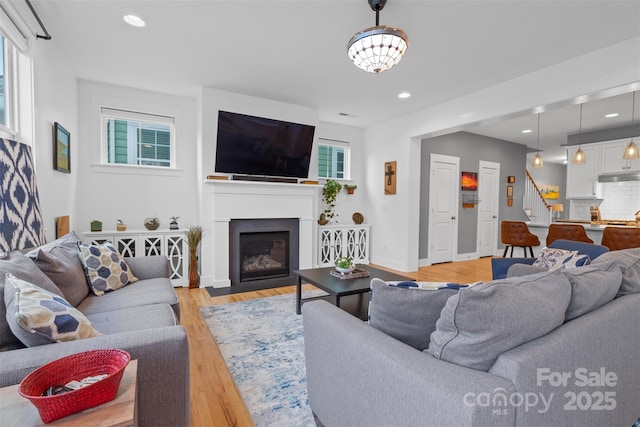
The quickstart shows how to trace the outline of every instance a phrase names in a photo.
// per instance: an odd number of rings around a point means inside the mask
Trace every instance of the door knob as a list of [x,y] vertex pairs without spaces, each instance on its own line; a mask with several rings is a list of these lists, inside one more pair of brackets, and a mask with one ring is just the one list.
[[451,219],[454,220],[457,218],[454,216],[452,216]]
[[492,218],[495,219],[498,217],[495,215],[493,215]]

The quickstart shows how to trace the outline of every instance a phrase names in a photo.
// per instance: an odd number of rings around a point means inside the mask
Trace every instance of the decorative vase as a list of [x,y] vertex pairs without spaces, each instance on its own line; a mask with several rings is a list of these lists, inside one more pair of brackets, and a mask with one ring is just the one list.
[[125,231],[127,227],[126,228],[126,224],[122,223],[118,223],[116,226],[117,231]]
[[144,225],[146,229],[151,231],[156,230],[160,226],[160,222],[157,217],[149,217],[144,219]]
[[353,220],[355,224],[362,224],[364,220],[364,218],[362,214],[358,212],[355,212],[352,216],[352,220]]
[[320,219],[317,221],[319,225],[325,225],[329,223],[329,220],[325,219]]
[[177,221],[171,221],[169,227],[170,230],[177,230],[179,229],[179,225],[178,225]]
[[194,289],[200,287],[200,278],[199,274],[197,270],[197,258],[196,249],[190,249],[189,270],[189,289]]

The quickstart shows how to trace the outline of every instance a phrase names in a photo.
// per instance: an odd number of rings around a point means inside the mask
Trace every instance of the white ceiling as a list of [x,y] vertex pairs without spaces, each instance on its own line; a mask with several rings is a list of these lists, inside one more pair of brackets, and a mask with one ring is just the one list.
[[[317,108],[323,121],[365,126],[434,105],[520,76],[640,35],[640,0],[626,1],[600,0],[528,1],[450,0],[444,1],[390,0],[380,15],[380,23],[400,27],[409,35],[409,47],[404,59],[389,71],[376,75],[359,70],[348,60],[345,44],[354,33],[375,24],[375,14],[364,0],[287,0],[283,1],[211,0],[31,0],[53,38],[49,41],[38,41],[38,49],[46,49],[49,43],[61,54],[61,63],[73,70],[78,78],[195,97],[203,86]],[[529,114],[525,117],[483,124],[476,132],[535,147],[535,118]],[[559,115],[544,114],[541,120],[541,147],[578,129],[578,107],[572,106]],[[619,105],[604,108],[619,110],[620,117],[607,123],[621,124],[630,117],[630,96]],[[146,27],[138,29],[123,22],[124,14],[136,14],[146,21]],[[584,129],[595,124],[598,116],[594,107],[584,106]],[[411,98],[399,101],[397,93],[409,90]],[[526,127],[534,130],[526,138],[519,132]],[[24,10],[23,0],[11,0],[19,9]],[[640,52],[629,52],[637,56],[640,64]]]

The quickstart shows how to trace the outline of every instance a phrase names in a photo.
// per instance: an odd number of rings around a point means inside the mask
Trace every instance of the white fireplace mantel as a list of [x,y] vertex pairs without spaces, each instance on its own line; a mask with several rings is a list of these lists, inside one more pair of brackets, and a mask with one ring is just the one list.
[[232,219],[295,218],[299,218],[299,269],[313,268],[316,257],[316,235],[318,204],[321,186],[317,185],[225,180],[205,180],[203,188],[203,222],[204,230],[201,252],[201,286],[230,287],[229,262],[229,224]]

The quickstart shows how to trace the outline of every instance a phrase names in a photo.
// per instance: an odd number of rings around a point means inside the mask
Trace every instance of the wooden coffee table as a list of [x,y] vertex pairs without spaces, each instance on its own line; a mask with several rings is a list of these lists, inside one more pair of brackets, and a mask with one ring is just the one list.
[[370,272],[370,276],[350,279],[341,279],[330,274],[336,268],[332,267],[298,270],[294,272],[298,277],[296,292],[296,313],[301,315],[302,297],[302,282],[309,283],[330,294],[328,297],[323,297],[309,298],[304,300],[319,299],[326,299],[338,307],[341,307],[341,299],[348,296],[355,295],[359,296],[358,306],[356,310],[358,313],[351,313],[361,318],[366,319],[368,304],[363,302],[364,294],[368,293],[370,289],[370,282],[372,278],[379,278],[386,281],[396,281],[413,280],[413,279],[366,265],[365,269]]

